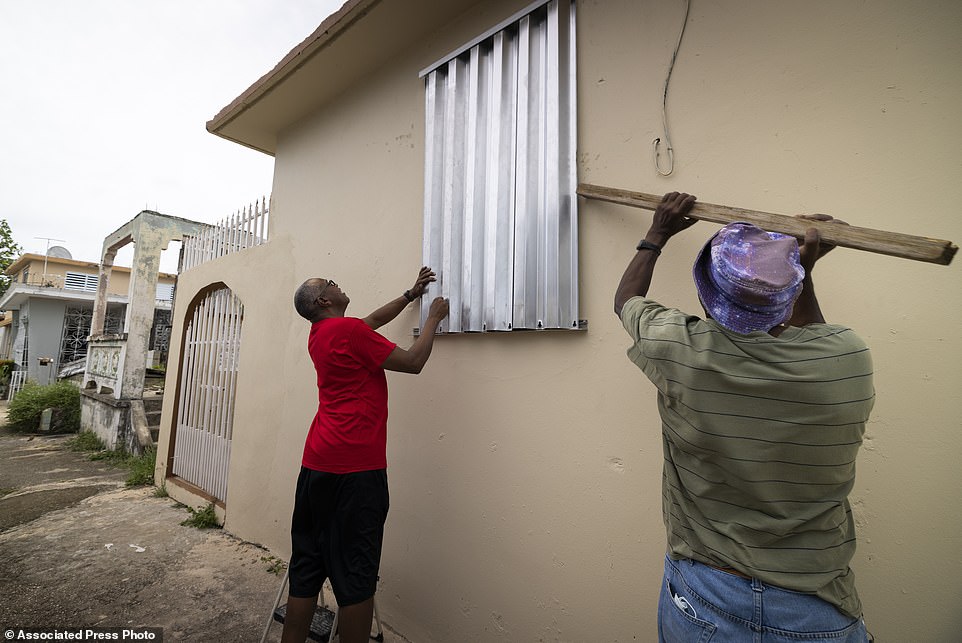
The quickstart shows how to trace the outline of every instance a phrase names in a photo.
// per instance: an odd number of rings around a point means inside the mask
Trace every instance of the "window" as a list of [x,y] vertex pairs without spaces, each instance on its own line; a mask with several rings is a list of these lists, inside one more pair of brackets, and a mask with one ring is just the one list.
[[154,320],[150,335],[148,349],[160,354],[155,357],[162,363],[166,363],[170,340],[171,328],[171,310],[154,310]]
[[[425,128],[424,263],[436,269],[441,294],[450,300],[450,315],[440,329],[447,333],[541,329],[578,329],[575,74],[575,3],[571,0],[540,1],[421,72],[425,83]],[[430,302],[425,298],[420,314],[423,325]]]
[[156,286],[156,300],[161,301],[173,301],[173,296],[174,284],[166,283],[158,283]]
[[99,280],[99,276],[73,272],[66,272],[64,283],[64,288],[71,290],[78,290],[86,292],[96,292]]
[[87,339],[90,333],[92,310],[78,307],[67,307],[65,311],[59,363],[63,365],[87,355]]
[[[63,365],[80,358],[86,357],[93,313],[92,309],[79,307],[67,307],[65,311],[60,353],[58,364]],[[124,319],[124,308],[109,307],[106,313],[104,330],[106,334],[119,334],[122,330]]]

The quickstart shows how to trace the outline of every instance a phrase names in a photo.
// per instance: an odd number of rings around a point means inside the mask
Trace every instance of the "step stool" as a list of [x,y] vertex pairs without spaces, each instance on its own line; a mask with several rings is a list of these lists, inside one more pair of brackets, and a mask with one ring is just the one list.
[[[315,609],[308,635],[308,639],[322,643],[328,643],[332,641],[337,629],[338,614],[336,604],[334,610],[327,607],[322,588],[319,594],[319,604]],[[260,643],[265,643],[271,626],[275,621],[283,624],[285,621],[287,604],[279,605],[287,586],[289,578],[289,571],[286,571],[268,619]],[[374,618],[377,628],[376,634],[372,634],[369,638],[379,643],[383,643],[384,639],[383,630],[379,616],[379,612],[375,595],[374,600]]]
[[[326,643],[330,640],[336,618],[336,614],[325,605],[319,605],[315,610],[308,635],[308,639],[322,643]],[[274,609],[272,617],[273,621],[283,624],[286,618],[286,603]]]

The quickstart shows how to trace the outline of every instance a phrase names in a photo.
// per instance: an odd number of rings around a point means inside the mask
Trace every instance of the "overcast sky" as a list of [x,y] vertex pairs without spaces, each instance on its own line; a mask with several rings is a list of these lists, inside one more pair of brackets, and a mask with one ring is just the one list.
[[[205,124],[305,38],[344,0],[0,0],[0,217],[9,222],[15,238],[27,252],[44,253],[50,236],[72,253],[74,259],[98,262],[104,238],[145,209],[204,222],[217,222],[270,192],[274,158],[207,133]],[[162,270],[176,270],[176,260],[169,251],[163,259]],[[132,249],[119,254],[117,263],[129,265]]]

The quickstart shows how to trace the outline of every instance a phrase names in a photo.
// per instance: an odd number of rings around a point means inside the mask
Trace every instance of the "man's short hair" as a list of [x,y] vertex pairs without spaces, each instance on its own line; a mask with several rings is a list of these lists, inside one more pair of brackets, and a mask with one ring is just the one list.
[[310,278],[300,285],[295,292],[293,300],[295,309],[299,315],[308,320],[313,322],[319,310],[316,301],[326,283],[325,280],[318,278]]

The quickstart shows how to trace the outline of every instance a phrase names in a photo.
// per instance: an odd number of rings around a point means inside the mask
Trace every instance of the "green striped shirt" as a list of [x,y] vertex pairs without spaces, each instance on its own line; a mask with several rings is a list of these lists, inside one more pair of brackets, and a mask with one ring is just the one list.
[[862,612],[850,563],[855,550],[855,527],[848,496],[854,484],[857,453],[874,400],[871,356],[865,344],[851,329],[824,323],[788,328],[777,338],[761,331],[744,336],[727,330],[712,320],[702,320],[638,296],[626,303],[620,318],[634,342],[626,354],[656,386],[664,446],[663,509],[670,555],[733,568],[775,586],[817,595],[855,618]]

